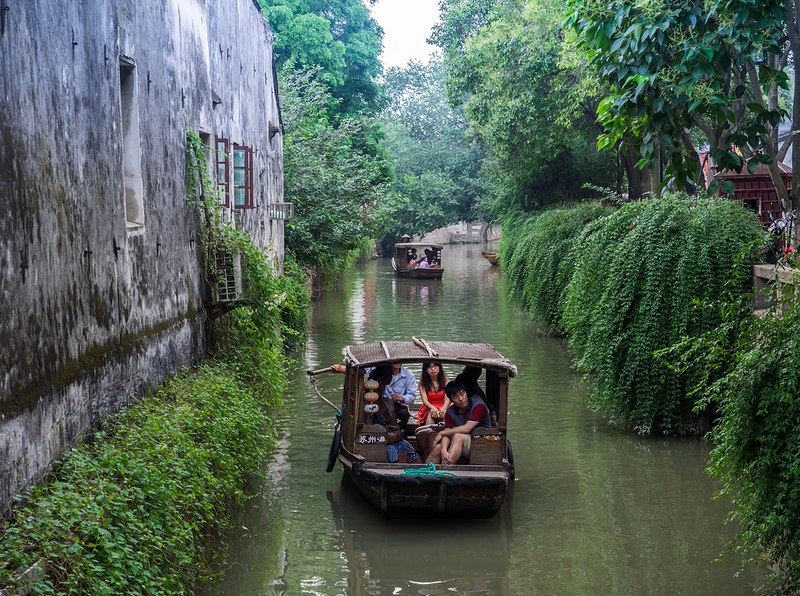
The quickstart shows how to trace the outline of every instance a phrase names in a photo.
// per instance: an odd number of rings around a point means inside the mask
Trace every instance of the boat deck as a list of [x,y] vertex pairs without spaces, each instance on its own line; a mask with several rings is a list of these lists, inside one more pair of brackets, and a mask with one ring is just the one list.
[[[497,466],[467,465],[452,465],[448,466],[436,465],[436,472],[453,473],[457,477],[467,479],[508,478],[509,474],[508,470]],[[407,469],[423,471],[427,464],[410,463],[363,462],[360,469],[362,473],[367,471],[387,477],[414,477],[423,478],[427,475],[408,474],[403,471]],[[436,476],[431,474],[431,478],[452,478],[451,476],[445,475]]]

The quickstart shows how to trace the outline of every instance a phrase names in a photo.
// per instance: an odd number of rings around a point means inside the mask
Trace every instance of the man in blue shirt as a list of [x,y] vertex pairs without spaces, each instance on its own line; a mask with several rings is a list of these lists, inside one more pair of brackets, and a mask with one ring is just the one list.
[[410,416],[408,406],[415,402],[417,396],[416,391],[417,385],[417,381],[411,371],[404,367],[399,363],[391,363],[392,379],[386,386],[384,392],[383,397],[393,401],[400,428],[405,429]]

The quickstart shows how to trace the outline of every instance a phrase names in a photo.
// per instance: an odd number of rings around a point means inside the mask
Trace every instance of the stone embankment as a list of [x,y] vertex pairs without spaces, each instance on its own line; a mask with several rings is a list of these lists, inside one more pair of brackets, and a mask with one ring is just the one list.
[[[800,284],[800,270],[783,265],[765,264],[757,264],[753,266],[754,312],[757,316],[763,316],[787,290],[792,291],[795,295]],[[783,307],[786,308],[786,302]]]

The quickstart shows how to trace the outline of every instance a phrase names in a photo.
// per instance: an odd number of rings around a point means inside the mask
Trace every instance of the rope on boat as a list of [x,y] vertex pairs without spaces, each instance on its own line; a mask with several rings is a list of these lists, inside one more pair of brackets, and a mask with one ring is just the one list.
[[435,463],[429,462],[424,468],[404,468],[401,474],[411,476],[438,476],[443,477],[445,476],[454,477],[458,476],[455,473],[442,471],[437,471]]

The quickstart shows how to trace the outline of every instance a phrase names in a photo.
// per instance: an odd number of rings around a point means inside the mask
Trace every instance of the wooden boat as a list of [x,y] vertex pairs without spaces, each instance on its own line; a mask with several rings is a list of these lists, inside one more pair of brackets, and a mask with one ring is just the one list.
[[[507,433],[508,380],[516,375],[516,367],[489,344],[431,341],[412,338],[412,341],[391,341],[348,346],[343,349],[345,375],[342,404],[329,454],[327,470],[332,472],[337,460],[342,464],[345,474],[365,497],[380,511],[389,515],[445,515],[489,517],[500,511],[514,477],[513,455]],[[373,423],[365,410],[369,400],[365,372],[376,366],[399,362],[418,376],[422,363],[431,360],[439,361],[453,378],[466,367],[480,371],[479,383],[485,383],[486,403],[492,413],[493,427],[473,430],[470,455],[453,465],[445,466],[419,463],[389,463],[387,445],[394,440],[393,430]],[[419,451],[414,432],[416,426],[409,421],[405,438]],[[332,370],[327,368],[308,372],[311,377]],[[318,392],[329,405],[334,405]]]
[[[433,243],[411,242],[403,242],[395,244],[392,266],[397,276],[418,279],[441,279],[444,272],[441,259],[443,245]],[[418,263],[424,256],[429,256],[429,268],[420,268]]]
[[491,251],[483,251],[482,254],[493,266],[498,266],[498,253]]

